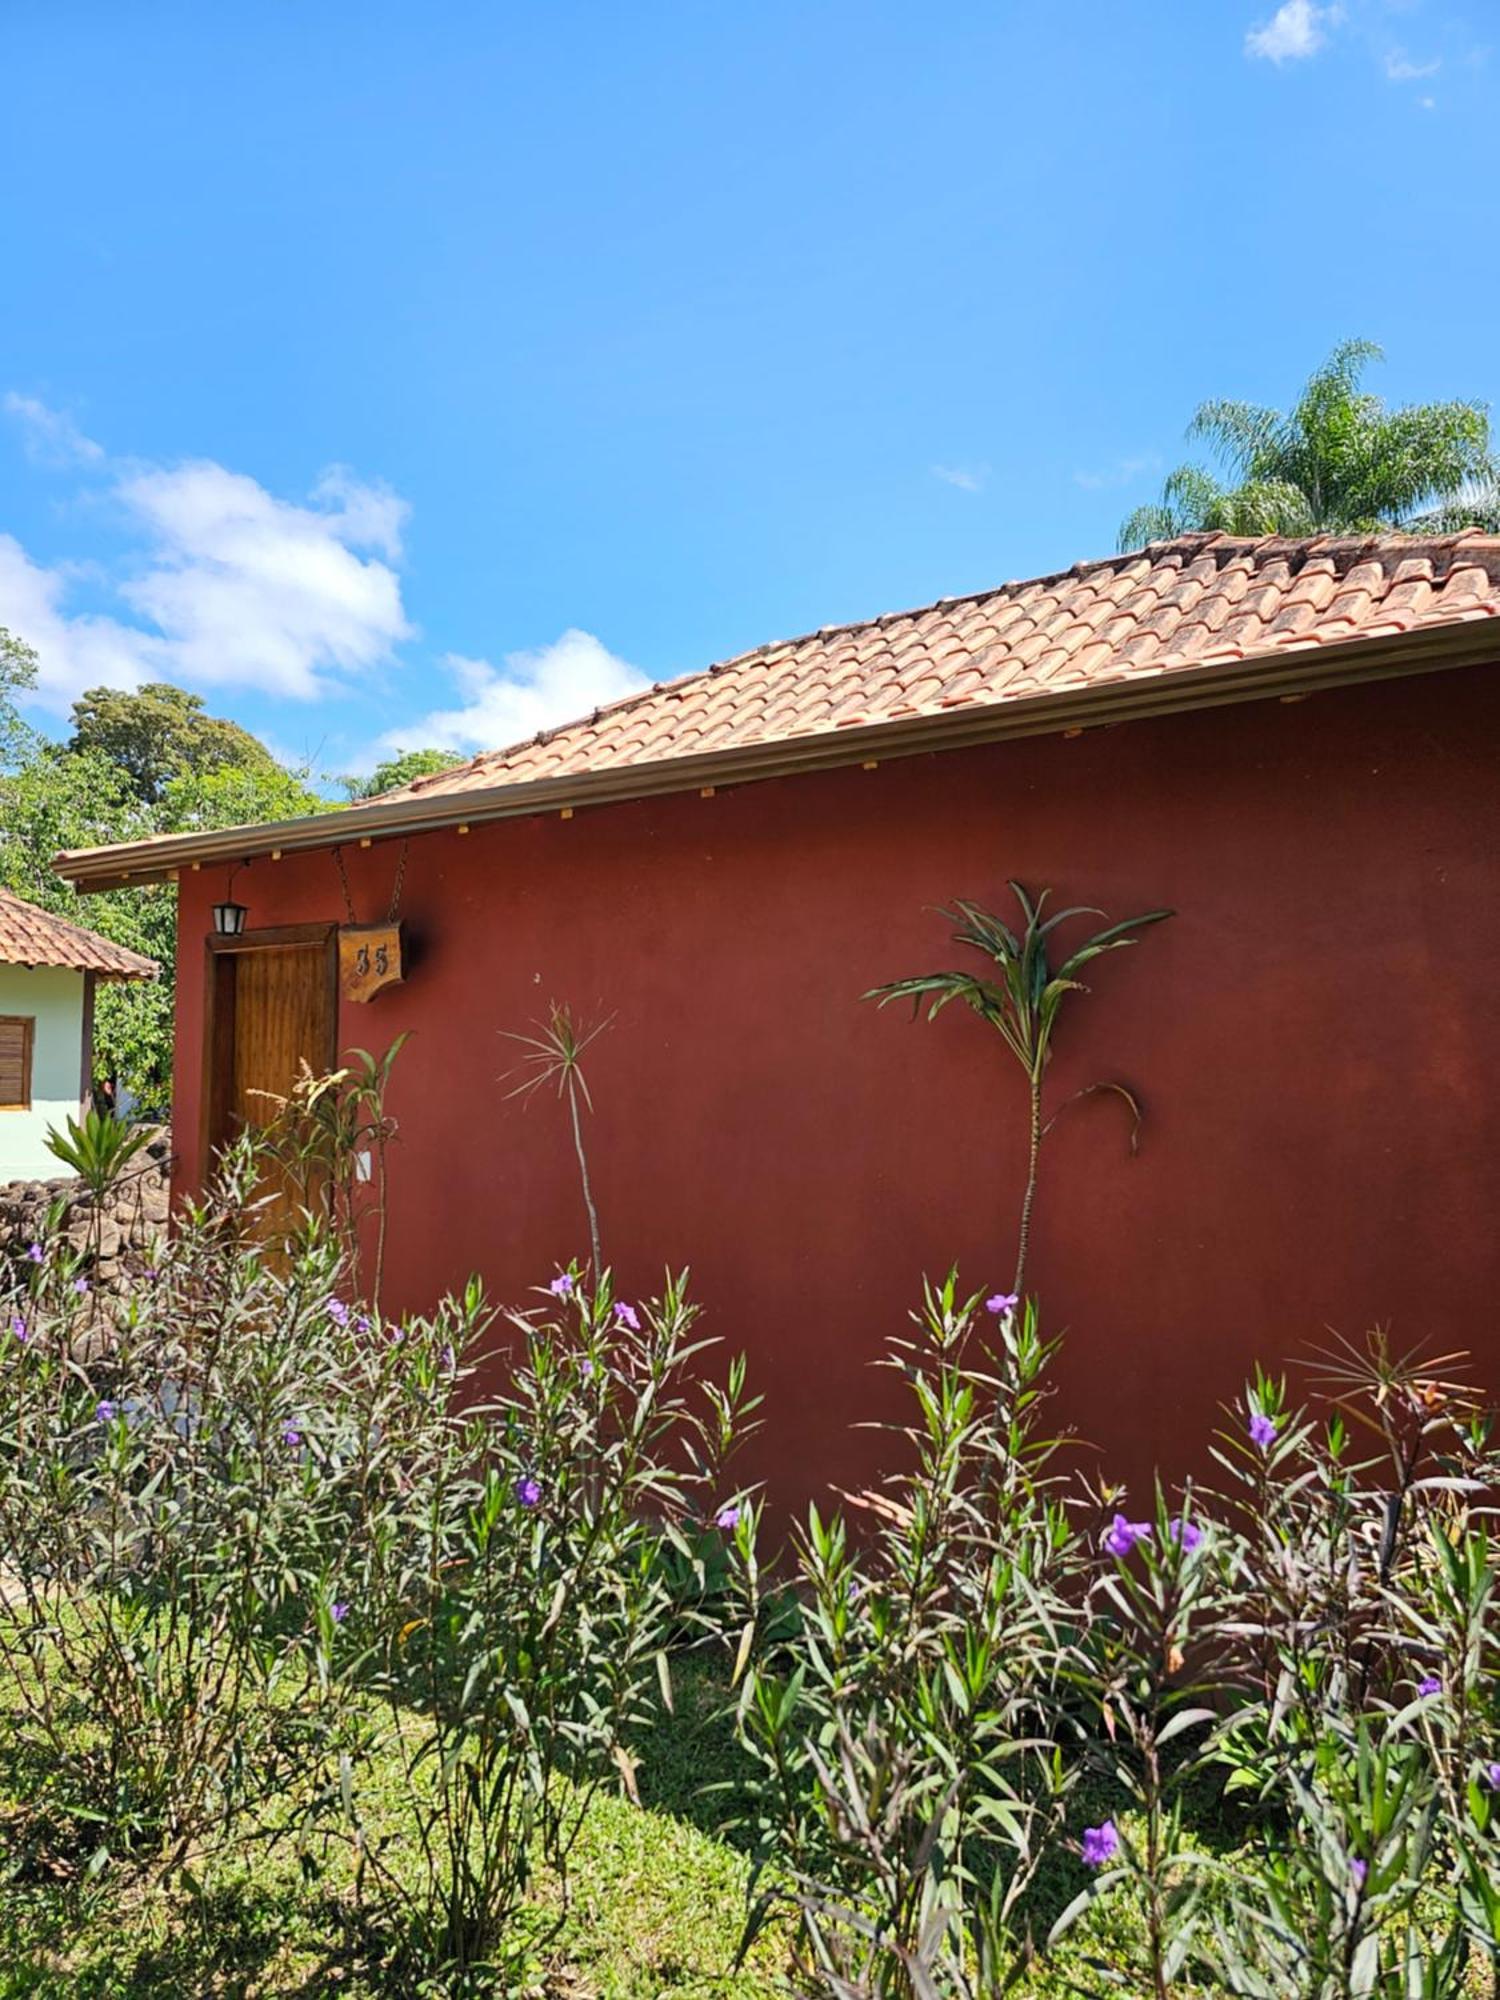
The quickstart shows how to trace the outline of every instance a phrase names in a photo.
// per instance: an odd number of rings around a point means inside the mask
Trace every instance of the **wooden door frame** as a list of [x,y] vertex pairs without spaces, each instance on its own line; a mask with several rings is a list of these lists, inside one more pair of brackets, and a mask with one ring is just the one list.
[[205,1185],[213,1168],[213,1148],[220,1142],[215,1130],[223,1121],[232,1069],[235,1016],[234,958],[245,954],[292,946],[323,945],[325,953],[331,1031],[328,1062],[331,1069],[337,1058],[339,1021],[337,922],[328,922],[274,927],[231,935],[209,934],[205,941],[204,991],[199,1132],[200,1177]]

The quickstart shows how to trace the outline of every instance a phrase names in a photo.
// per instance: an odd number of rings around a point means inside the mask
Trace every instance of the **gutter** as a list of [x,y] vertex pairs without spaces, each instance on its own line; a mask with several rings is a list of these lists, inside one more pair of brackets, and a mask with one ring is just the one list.
[[1256,700],[1299,698],[1309,693],[1456,668],[1500,664],[1500,621],[1487,614],[1374,638],[1283,648],[1254,658],[1110,679],[1021,700],[992,702],[709,752],[447,793],[422,794],[286,821],[69,851],[54,857],[54,870],[85,893],[175,880],[178,871],[326,849],[346,841],[374,841],[526,816],[771,779],[1036,735],[1050,734]]

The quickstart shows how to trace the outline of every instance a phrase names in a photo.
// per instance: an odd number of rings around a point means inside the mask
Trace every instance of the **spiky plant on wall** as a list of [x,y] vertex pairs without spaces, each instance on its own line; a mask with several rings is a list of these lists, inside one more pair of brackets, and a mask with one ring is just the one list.
[[[1090,961],[1108,951],[1136,943],[1138,932],[1175,914],[1171,909],[1159,909],[1111,924],[1080,943],[1054,970],[1049,959],[1049,941],[1059,926],[1076,917],[1106,914],[1093,906],[1072,906],[1044,918],[1050,889],[1033,897],[1019,882],[1008,883],[1020,907],[1024,924],[1018,931],[974,903],[961,899],[940,914],[954,924],[953,941],[978,951],[992,960],[999,978],[987,979],[965,971],[945,970],[894,981],[862,995],[884,1006],[894,999],[911,998],[915,1017],[926,1000],[929,1022],[952,1000],[961,1000],[996,1029],[1026,1074],[1028,1087],[1027,1170],[1018,1228],[1013,1291],[1018,1297],[1023,1291],[1042,1144],[1053,1120],[1044,1118],[1044,1081],[1058,1015],[1067,994],[1088,990],[1076,975]],[[1141,1111],[1134,1095],[1119,1081],[1097,1081],[1074,1096],[1110,1091],[1122,1097],[1132,1115],[1131,1147],[1134,1152]]]
[[508,1096],[525,1097],[541,1087],[552,1086],[568,1106],[574,1148],[579,1167],[583,1200],[589,1222],[593,1279],[597,1282],[604,1268],[598,1214],[593,1195],[582,1131],[581,1107],[592,1111],[592,1098],[581,1060],[591,1044],[611,1025],[612,1017],[589,1026],[577,1021],[568,1005],[552,1002],[546,1023],[537,1022],[534,1036],[506,1032],[506,1038],[519,1044],[526,1052],[519,1067],[524,1073]]

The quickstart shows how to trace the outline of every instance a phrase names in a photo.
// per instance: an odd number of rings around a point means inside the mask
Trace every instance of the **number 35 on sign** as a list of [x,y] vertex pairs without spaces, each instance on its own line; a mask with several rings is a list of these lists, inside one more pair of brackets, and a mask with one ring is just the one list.
[[355,1003],[367,1002],[386,987],[402,982],[404,974],[401,924],[341,927],[338,934],[340,987],[342,998]]

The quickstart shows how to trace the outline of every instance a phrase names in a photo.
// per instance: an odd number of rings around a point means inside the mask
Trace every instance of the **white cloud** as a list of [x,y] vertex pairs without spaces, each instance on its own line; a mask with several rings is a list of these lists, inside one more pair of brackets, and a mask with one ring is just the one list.
[[3,408],[20,426],[24,449],[33,462],[55,466],[69,466],[101,461],[104,456],[103,447],[82,433],[66,413],[54,410],[39,399],[10,391],[3,397]]
[[[322,474],[305,500],[280,498],[252,477],[205,458],[172,465],[113,458],[40,401],[11,394],[2,406],[21,425],[29,453],[73,467],[94,516],[102,507],[127,539],[127,554],[109,567],[64,560],[44,565],[11,536],[0,533],[0,623],[25,639],[39,654],[39,705],[59,715],[88,687],[164,679],[197,688],[243,685],[265,695],[306,701],[382,665],[412,634],[398,572],[408,505],[388,488],[336,464]],[[647,678],[584,630],[568,629],[550,645],[489,661],[450,654],[443,664],[454,685],[453,704],[385,737],[384,747],[437,746],[458,750],[501,747],[639,689]]]
[[1429,95],[1424,95],[1418,100],[1420,108],[1426,111],[1435,111],[1437,102],[1435,98]]
[[1390,81],[1399,83],[1424,79],[1435,75],[1441,67],[1440,58],[1424,62],[1414,62],[1399,47],[1388,52],[1384,59],[1384,68],[1386,76]]
[[964,492],[977,493],[983,490],[989,476],[990,466],[986,463],[973,466],[950,466],[934,464],[930,469],[932,476]]
[[1084,490],[1091,491],[1103,490],[1131,485],[1145,474],[1159,472],[1162,462],[1159,455],[1153,452],[1119,458],[1112,466],[1103,469],[1075,471],[1073,475],[1074,483]]
[[1312,56],[1326,43],[1328,31],[1342,20],[1342,8],[1336,5],[1318,6],[1311,0],[1285,0],[1269,21],[1248,31],[1245,40],[1245,50],[1248,56],[1266,59],[1278,64],[1288,60],[1301,60]]
[[103,476],[92,497],[105,499],[133,541],[131,553],[111,575],[64,563],[44,568],[10,537],[0,538],[0,622],[26,639],[39,654],[39,700],[60,712],[85,688],[100,683],[129,686],[156,677],[195,686],[246,685],[268,694],[308,700],[339,677],[380,664],[411,634],[396,569],[407,505],[382,484],[359,481],[345,466],[325,471],[305,504],[278,498],[252,478],[205,459],[174,466],[111,460],[65,418],[33,399],[10,394],[4,407],[22,423],[29,451]]
[[485,660],[450,654],[444,662],[456,681],[463,705],[433,712],[409,726],[388,732],[381,740],[383,749],[394,751],[429,746],[458,752],[504,748],[540,731],[584,716],[596,707],[642,689],[649,677],[613,654],[592,634],[572,627],[551,644],[535,650],[509,653],[499,668]]
[[38,696],[45,707],[63,712],[84,689],[97,685],[132,686],[151,676],[153,669],[142,650],[147,636],[106,616],[68,613],[63,603],[73,580],[66,568],[47,569],[33,562],[15,538],[0,533],[0,624],[28,643],[38,654]]
[[207,460],[128,472],[115,489],[127,513],[145,532],[151,550],[144,568],[121,584],[121,597],[158,630],[175,677],[197,684],[248,683],[278,694],[309,699],[322,691],[327,674],[376,665],[412,632],[402,607],[399,579],[388,563],[354,553],[359,546],[397,550],[403,506],[383,488],[362,486],[345,472],[324,476],[314,496],[323,503],[307,507],[278,499],[250,478]]
[[330,507],[332,515],[342,522],[342,538],[353,547],[373,548],[390,562],[400,560],[404,527],[410,511],[409,504],[382,483],[361,482],[346,466],[336,465],[327,468],[314,486],[312,499]]

